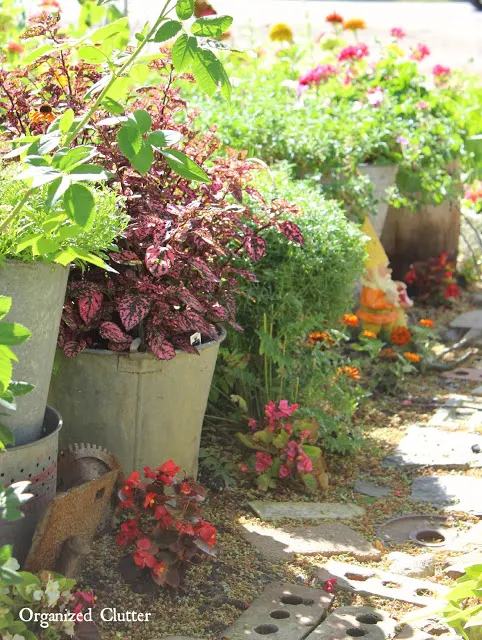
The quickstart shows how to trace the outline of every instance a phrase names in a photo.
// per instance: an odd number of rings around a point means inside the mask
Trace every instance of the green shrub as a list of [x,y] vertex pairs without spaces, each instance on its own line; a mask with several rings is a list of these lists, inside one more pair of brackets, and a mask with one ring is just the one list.
[[[67,220],[60,202],[49,209],[45,205],[47,194],[47,186],[33,192],[21,215],[14,220],[0,235],[0,255],[5,258],[51,262],[54,257],[72,247],[80,253],[84,252],[95,256],[104,257],[106,252],[113,249],[115,238],[121,235],[127,224],[128,217],[124,209],[122,200],[115,191],[106,187],[99,187],[94,190],[95,212],[92,226],[74,237],[70,234],[76,226]],[[0,201],[4,211],[8,211],[19,202],[27,185],[14,178],[20,170],[17,164],[3,165],[0,183]],[[37,243],[34,237],[45,230],[49,231],[48,236]],[[0,210],[0,221],[3,214]]]
[[228,394],[234,394],[235,400],[253,416],[261,416],[268,401],[285,399],[299,403],[305,415],[317,419],[327,448],[342,452],[347,451],[355,441],[349,434],[351,416],[357,404],[358,391],[343,379],[335,379],[339,356],[308,344],[307,339],[311,331],[320,330],[335,324],[344,311],[351,306],[355,281],[363,268],[365,254],[363,236],[356,225],[348,221],[341,208],[334,201],[326,201],[315,186],[307,181],[293,180],[285,165],[274,170],[275,194],[267,174],[261,175],[256,186],[262,195],[285,199],[301,207],[302,212],[295,219],[304,236],[304,247],[280,241],[269,231],[268,254],[256,264],[254,270],[259,282],[245,281],[243,293],[239,303],[239,321],[244,331],[230,334],[226,346],[222,349],[211,398],[218,406]]

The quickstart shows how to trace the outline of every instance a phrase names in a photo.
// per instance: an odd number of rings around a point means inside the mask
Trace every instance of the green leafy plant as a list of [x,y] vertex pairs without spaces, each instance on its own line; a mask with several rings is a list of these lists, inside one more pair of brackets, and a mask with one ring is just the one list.
[[[31,336],[30,332],[26,328],[19,324],[5,321],[3,319],[8,313],[11,307],[11,298],[0,296],[0,407],[10,410],[15,410],[15,398],[19,396],[24,395],[33,389],[32,385],[26,382],[12,381],[13,366],[11,362],[18,361],[18,359],[10,347],[21,344]],[[14,445],[14,438],[12,432],[5,426],[0,423],[0,455],[7,445]]]
[[478,564],[465,568],[465,574],[454,582],[449,592],[439,597],[438,602],[408,615],[404,617],[403,622],[409,622],[435,615],[444,623],[450,627],[460,636],[466,640],[479,640],[482,627],[482,565]]
[[199,454],[199,463],[200,469],[199,473],[200,481],[211,489],[218,490],[230,489],[236,487],[236,482],[234,476],[236,465],[230,459],[229,455],[226,460],[221,451],[210,447],[206,448],[201,448]]

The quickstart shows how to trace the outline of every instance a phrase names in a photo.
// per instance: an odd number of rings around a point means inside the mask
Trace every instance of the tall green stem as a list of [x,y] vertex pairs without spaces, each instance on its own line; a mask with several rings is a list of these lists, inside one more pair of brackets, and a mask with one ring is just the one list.
[[27,190],[22,198],[8,215],[0,224],[0,231],[1,233],[16,216],[20,211],[26,203],[31,195],[32,189]]

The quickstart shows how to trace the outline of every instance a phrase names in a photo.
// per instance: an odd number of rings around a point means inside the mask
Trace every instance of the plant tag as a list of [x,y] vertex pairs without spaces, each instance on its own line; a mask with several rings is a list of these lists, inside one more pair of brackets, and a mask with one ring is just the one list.
[[196,332],[190,336],[190,343],[192,346],[195,345],[200,345],[202,340],[201,334],[200,332]]

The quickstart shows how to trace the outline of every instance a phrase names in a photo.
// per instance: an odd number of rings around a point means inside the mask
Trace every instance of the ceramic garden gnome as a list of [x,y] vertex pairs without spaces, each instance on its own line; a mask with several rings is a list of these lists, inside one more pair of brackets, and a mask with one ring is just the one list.
[[368,259],[364,276],[360,279],[362,290],[360,300],[360,307],[357,314],[362,322],[363,329],[377,334],[382,330],[391,331],[393,327],[406,324],[406,317],[404,309],[413,304],[406,294],[406,288],[403,283],[394,282],[391,277],[392,272],[389,266],[389,260],[369,219],[366,218],[362,230],[369,238],[367,245]]

